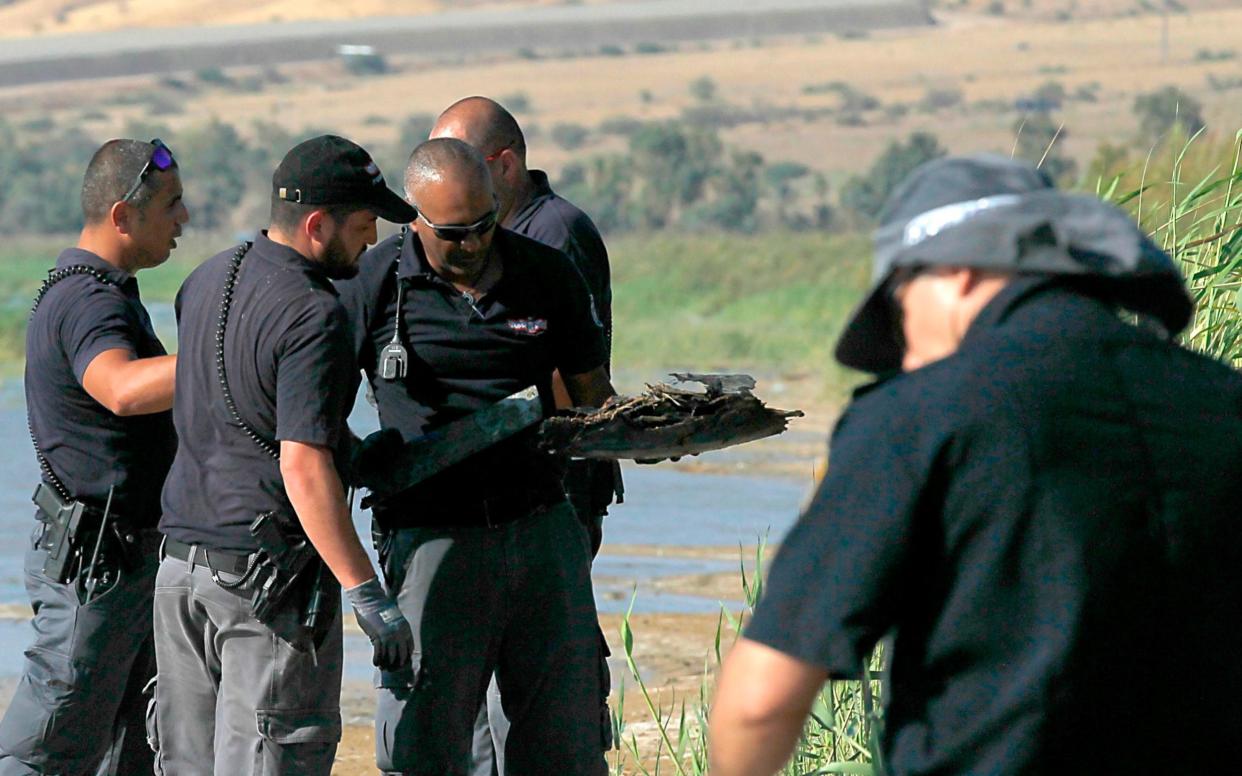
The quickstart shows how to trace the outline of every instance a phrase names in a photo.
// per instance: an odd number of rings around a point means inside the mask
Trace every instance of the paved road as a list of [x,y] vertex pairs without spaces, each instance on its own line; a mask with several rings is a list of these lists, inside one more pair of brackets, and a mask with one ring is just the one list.
[[551,6],[503,11],[455,11],[423,16],[258,25],[124,31],[0,41],[0,86],[243,65],[272,65],[334,57],[338,44],[370,45],[385,55],[448,56],[531,49],[593,49],[602,45],[740,38],[782,34],[834,32],[929,24],[924,0],[633,0],[608,4]]

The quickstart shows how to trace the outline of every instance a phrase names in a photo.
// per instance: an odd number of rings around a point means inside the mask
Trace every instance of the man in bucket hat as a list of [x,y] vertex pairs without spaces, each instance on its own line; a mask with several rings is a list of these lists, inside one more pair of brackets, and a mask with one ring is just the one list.
[[786,761],[826,678],[860,678],[875,644],[887,636],[886,709],[875,747],[890,774],[1199,773],[1223,772],[1242,713],[1242,629],[1237,628],[1242,550],[1242,376],[1169,340],[1191,318],[1192,306],[1173,261],[1144,237],[1124,213],[1092,197],[1059,193],[1039,171],[1003,157],[939,159],[918,169],[892,194],[877,232],[875,285],[849,322],[835,352],[844,364],[882,375],[880,381],[858,392],[832,435],[830,469],[798,523],[785,540],[754,618],[723,667],[711,719],[713,776],[774,773]]

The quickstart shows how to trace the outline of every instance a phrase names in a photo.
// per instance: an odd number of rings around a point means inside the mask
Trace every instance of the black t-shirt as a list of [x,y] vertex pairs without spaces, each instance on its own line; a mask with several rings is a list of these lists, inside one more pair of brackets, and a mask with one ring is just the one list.
[[[225,366],[229,386],[242,419],[269,441],[293,441],[333,448],[340,471],[344,466],[349,437],[345,420],[352,405],[355,367],[344,312],[331,282],[314,262],[260,234],[242,262],[231,306],[225,340]],[[210,258],[187,278],[177,297],[180,348],[173,415],[181,440],[163,495],[161,530],[173,539],[224,551],[249,552],[258,548],[248,528],[258,513],[278,509],[292,513],[277,461],[263,452],[231,418],[217,377],[215,337],[225,276],[235,248]]]
[[856,677],[869,650],[883,635],[892,633],[890,696],[883,744],[891,774],[1222,773],[1242,717],[1242,520],[1242,375],[1121,321],[1109,305],[1057,284],[1018,281],[985,307],[954,356],[879,384],[857,396],[834,432],[829,470],[801,519],[784,541],[747,637],[842,677]]
[[587,214],[551,190],[546,172],[532,169],[529,174],[536,190],[531,200],[518,212],[509,228],[513,231],[561,251],[569,257],[582,275],[591,294],[596,312],[604,328],[607,345],[611,352],[612,322],[610,268],[606,247],[598,230]]
[[[503,229],[497,229],[492,244],[504,266],[502,279],[480,299],[471,301],[431,270],[413,231],[385,240],[363,255],[359,277],[337,284],[352,325],[359,366],[365,371],[377,401],[381,427],[398,430],[408,440],[490,405],[533,384],[549,402],[552,371],[570,375],[585,373],[604,364],[606,356],[602,329],[592,315],[589,294],[579,272],[562,252]],[[501,498],[515,492],[559,488],[559,474],[551,457],[533,451],[532,434],[521,434],[450,467],[404,495],[407,504]],[[386,380],[376,376],[377,354],[393,339],[398,276],[403,287],[401,307],[401,342],[409,352],[409,370],[405,380]]]
[[81,381],[90,361],[108,349],[126,349],[140,359],[167,354],[155,334],[147,311],[140,300],[137,279],[86,250],[74,248],[64,251],[57,260],[57,270],[80,264],[94,269],[112,283],[84,274],[69,276],[52,286],[31,318],[26,333],[25,387],[27,406],[35,436],[52,469],[73,497],[102,506],[114,485],[112,512],[139,527],[153,527],[159,516],[159,493],[177,444],[170,411],[121,418],[98,403],[83,389]]

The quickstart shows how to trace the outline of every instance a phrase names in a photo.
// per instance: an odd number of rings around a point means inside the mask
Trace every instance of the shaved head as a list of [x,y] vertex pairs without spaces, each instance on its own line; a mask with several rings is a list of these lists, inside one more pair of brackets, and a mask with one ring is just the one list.
[[404,181],[407,199],[417,205],[421,195],[426,189],[448,183],[461,190],[485,189],[490,197],[493,188],[490,173],[481,153],[472,146],[460,140],[451,138],[436,138],[424,142],[414,149],[407,164]]
[[[151,143],[129,139],[113,139],[102,145],[91,158],[85,173],[80,198],[85,222],[89,224],[101,223],[107,217],[113,205],[122,199],[150,160],[155,147]],[[149,200],[154,189],[157,175],[152,175],[149,182],[139,187],[128,202],[141,209]]]
[[505,148],[510,148],[524,163],[526,155],[526,146],[523,134],[517,122],[510,112],[494,100],[480,96],[473,96],[459,100],[444,111],[439,117],[431,133],[431,138],[452,137],[470,144],[486,155],[491,155]]

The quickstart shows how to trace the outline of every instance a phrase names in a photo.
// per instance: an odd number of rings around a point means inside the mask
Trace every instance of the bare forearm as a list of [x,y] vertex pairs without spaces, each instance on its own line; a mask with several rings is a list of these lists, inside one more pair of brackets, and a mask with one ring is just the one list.
[[604,367],[600,366],[589,372],[573,375],[564,375],[558,372],[554,374],[554,391],[557,378],[559,377],[570,401],[570,406],[585,407],[601,407],[606,400],[616,394]]
[[743,637],[732,648],[722,667],[710,717],[710,753],[713,776],[772,776],[787,762],[798,740],[816,694],[827,677],[827,672],[818,666],[800,661],[762,644]]
[[711,733],[710,755],[712,776],[770,776],[778,772],[788,760],[796,745],[803,725],[803,716],[790,716],[759,721],[747,718],[745,711],[733,706],[723,707],[718,703],[712,710],[710,725]]
[[122,405],[130,410],[127,414],[138,415],[162,412],[171,409],[173,403],[176,359],[175,355],[135,359],[125,369],[124,386],[120,392]]
[[84,372],[82,383],[87,392],[104,407],[118,416],[127,416],[149,414],[170,410],[173,403],[176,355],[142,358],[136,358],[132,351],[117,348],[104,351],[94,358]]
[[348,511],[341,482],[329,452],[309,456],[304,450],[290,454],[290,445],[295,443],[281,442],[281,469],[286,491],[307,536],[333,574],[344,587],[353,587],[375,577],[376,573],[359,540]]

